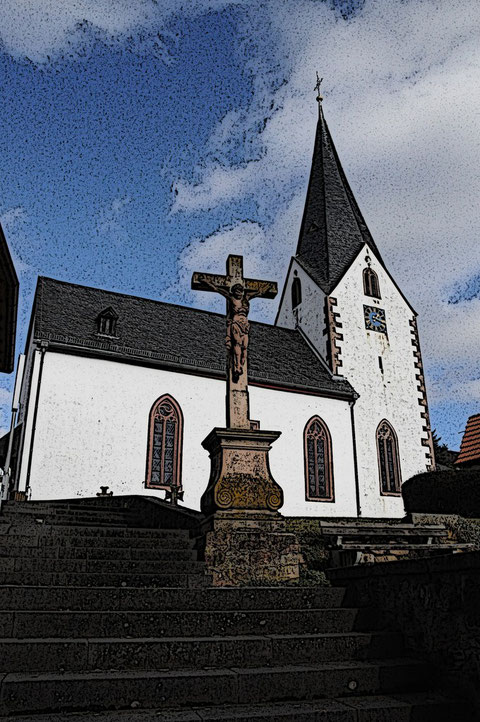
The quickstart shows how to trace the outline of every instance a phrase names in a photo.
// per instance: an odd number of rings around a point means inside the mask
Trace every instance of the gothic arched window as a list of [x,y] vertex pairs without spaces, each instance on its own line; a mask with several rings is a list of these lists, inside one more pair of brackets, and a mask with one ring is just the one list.
[[331,437],[328,428],[323,420],[318,416],[314,416],[307,423],[304,430],[305,481],[306,485],[306,499],[310,501],[334,501],[333,476],[332,451]]
[[377,298],[381,298],[379,284],[379,280],[377,275],[375,271],[368,267],[363,270],[363,277],[364,291],[365,295],[370,296]]
[[395,431],[389,422],[384,419],[377,428],[376,435],[380,482],[381,495],[400,495],[401,491],[401,479],[399,459],[398,443]]
[[294,277],[291,289],[292,299],[292,309],[296,308],[302,301],[302,292],[300,279],[298,277]]
[[154,403],[150,412],[148,439],[147,466],[146,475],[146,487],[168,489],[172,486],[181,487],[181,465],[183,434],[183,416],[179,405],[172,396],[165,394]]

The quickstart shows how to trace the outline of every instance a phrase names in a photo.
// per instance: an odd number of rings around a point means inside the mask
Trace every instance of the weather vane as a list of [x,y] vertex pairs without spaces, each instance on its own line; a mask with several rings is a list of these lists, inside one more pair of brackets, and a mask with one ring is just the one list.
[[320,94],[320,89],[323,78],[319,77],[318,71],[316,71],[316,76],[317,80],[315,88],[314,88],[317,92],[317,101],[321,102],[323,99],[321,95]]

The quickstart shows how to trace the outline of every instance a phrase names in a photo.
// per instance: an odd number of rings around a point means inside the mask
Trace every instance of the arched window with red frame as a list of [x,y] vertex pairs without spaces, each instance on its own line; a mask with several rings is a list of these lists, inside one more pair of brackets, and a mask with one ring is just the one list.
[[399,496],[401,493],[401,476],[399,458],[398,442],[396,434],[391,424],[384,418],[377,427],[376,436],[378,459],[380,482],[380,491],[382,495],[390,495]]
[[306,497],[307,501],[317,501],[330,502],[334,501],[332,446],[330,433],[326,424],[319,416],[314,416],[307,423],[304,430],[304,447],[305,469]]
[[169,489],[173,486],[181,488],[181,471],[183,436],[183,416],[180,406],[172,396],[165,394],[155,401],[151,409],[149,421],[146,478],[146,488]]
[[370,267],[363,269],[363,275],[364,293],[365,295],[377,298],[381,298],[380,292],[378,275]]

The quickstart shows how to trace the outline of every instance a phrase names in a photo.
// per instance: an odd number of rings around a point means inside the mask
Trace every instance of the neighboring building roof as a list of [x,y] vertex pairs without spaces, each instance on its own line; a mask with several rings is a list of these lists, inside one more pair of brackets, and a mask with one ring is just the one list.
[[[223,315],[181,306],[40,277],[38,282],[34,305],[34,322],[33,335],[36,340],[46,340],[60,349],[107,356],[115,360],[158,363],[166,367],[225,378],[225,319]],[[251,382],[335,396],[351,398],[355,392],[347,380],[334,378],[297,331],[252,321],[250,335],[249,358],[249,378]],[[98,333],[96,321],[101,311],[112,308],[118,316],[115,338]]]
[[468,418],[465,431],[462,439],[459,456],[456,461],[457,464],[463,464],[480,463],[480,414],[475,414]]
[[383,265],[382,259],[355,199],[342,167],[325,119],[321,103],[319,103],[319,114],[311,170],[304,212],[297,249],[297,258],[311,276],[327,295],[332,292],[363,246],[367,243]]
[[0,372],[10,373],[14,370],[15,352],[15,342],[18,300],[18,289],[19,285],[17,276],[4,234],[0,224]]

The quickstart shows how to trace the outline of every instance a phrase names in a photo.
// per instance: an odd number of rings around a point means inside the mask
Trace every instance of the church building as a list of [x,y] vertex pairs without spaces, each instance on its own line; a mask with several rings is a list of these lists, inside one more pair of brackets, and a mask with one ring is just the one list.
[[[274,325],[251,322],[248,364],[250,415],[262,428],[282,432],[270,451],[270,471],[285,493],[282,514],[327,517],[403,517],[401,484],[411,476],[435,467],[416,314],[388,270],[367,227],[345,175],[330,134],[319,97],[319,114],[310,179],[296,254],[291,260]],[[201,443],[214,427],[225,427],[225,317],[214,313],[40,277],[36,291],[26,349],[27,358],[21,396],[21,444],[17,469],[17,487],[37,499],[95,496],[102,484],[117,494],[164,495],[165,489],[183,489],[185,506],[198,510],[208,481],[211,463]],[[249,258],[243,262],[249,276]]]

